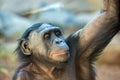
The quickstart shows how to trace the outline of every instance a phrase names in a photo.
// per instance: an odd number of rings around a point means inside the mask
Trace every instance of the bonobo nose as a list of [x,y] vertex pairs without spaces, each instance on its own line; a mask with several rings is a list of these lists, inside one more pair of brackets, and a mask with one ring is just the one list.
[[59,38],[56,38],[53,43],[55,47],[56,46],[58,49],[67,50],[69,51],[69,48],[65,41]]
[[62,40],[58,40],[54,43],[59,44],[63,41]]
[[63,42],[62,39],[58,38],[57,37],[54,41],[55,44],[61,44]]

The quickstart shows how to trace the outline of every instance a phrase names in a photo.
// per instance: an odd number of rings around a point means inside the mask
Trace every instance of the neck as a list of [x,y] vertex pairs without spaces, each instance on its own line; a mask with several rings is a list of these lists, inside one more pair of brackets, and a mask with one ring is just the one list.
[[[52,79],[54,79],[60,77],[62,72],[64,72],[65,68],[65,66],[63,66],[67,63],[57,63],[43,62],[39,61],[35,61],[31,64],[33,64],[33,68],[36,73],[40,73],[41,71],[45,74],[47,75]],[[56,77],[56,75],[57,75],[57,76]]]
[[40,68],[40,70],[41,70],[45,73],[51,78],[54,79],[55,78],[53,74],[54,70],[55,70],[55,66],[48,66],[41,64],[39,64],[38,68]]

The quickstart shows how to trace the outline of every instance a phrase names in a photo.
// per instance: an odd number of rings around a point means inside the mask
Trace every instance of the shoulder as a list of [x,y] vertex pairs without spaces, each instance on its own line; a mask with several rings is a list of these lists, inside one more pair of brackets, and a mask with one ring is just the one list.
[[82,34],[83,30],[84,29],[81,29],[72,34],[67,37],[66,40],[67,43],[74,43],[72,42],[76,43],[80,38]]
[[31,80],[32,76],[30,73],[30,72],[24,70],[20,70],[19,72],[14,75],[13,80]]

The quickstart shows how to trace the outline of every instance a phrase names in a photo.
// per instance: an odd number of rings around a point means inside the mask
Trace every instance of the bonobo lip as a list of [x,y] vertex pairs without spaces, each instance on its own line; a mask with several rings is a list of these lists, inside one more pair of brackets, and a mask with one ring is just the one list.
[[51,56],[54,55],[64,55],[69,53],[69,50],[57,50],[53,52],[52,51]]

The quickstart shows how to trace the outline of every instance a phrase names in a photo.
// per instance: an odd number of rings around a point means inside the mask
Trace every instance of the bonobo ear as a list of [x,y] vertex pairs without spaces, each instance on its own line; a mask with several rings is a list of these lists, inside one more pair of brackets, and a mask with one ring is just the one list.
[[22,52],[26,55],[31,55],[30,45],[28,41],[27,40],[23,40],[21,44],[21,48]]

